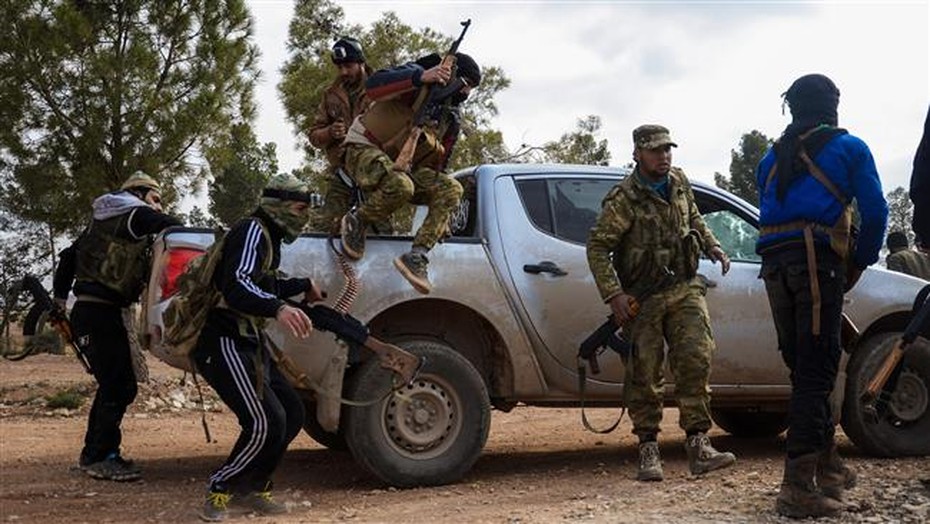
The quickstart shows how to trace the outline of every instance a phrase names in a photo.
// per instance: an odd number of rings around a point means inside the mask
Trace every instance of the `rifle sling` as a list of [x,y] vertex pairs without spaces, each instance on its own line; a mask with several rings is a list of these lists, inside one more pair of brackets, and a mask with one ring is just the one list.
[[[578,358],[578,365],[579,389],[582,422],[584,427],[589,431],[598,434],[608,434],[615,430],[619,425],[623,418],[626,409],[625,405],[621,408],[619,418],[608,427],[603,429],[595,428],[589,421],[586,415],[585,406],[585,401],[586,365],[583,358]],[[591,357],[596,358],[596,354]]]

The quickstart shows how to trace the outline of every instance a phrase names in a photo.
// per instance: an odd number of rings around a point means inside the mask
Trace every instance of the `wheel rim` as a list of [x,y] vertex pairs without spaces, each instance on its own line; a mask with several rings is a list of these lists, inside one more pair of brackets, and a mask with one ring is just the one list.
[[904,422],[912,422],[918,420],[926,411],[930,402],[930,396],[927,385],[919,375],[908,369],[903,369],[900,375],[890,403],[890,408],[895,417]]
[[416,381],[390,397],[386,403],[382,419],[385,431],[396,450],[409,458],[428,459],[439,455],[452,445],[461,429],[461,400],[453,388],[436,376],[421,376]]

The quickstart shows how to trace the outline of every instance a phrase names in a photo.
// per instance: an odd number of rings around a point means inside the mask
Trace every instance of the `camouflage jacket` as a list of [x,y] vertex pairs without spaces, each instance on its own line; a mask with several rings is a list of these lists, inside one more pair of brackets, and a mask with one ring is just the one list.
[[909,249],[901,249],[889,254],[886,258],[887,269],[914,276],[926,280],[930,280],[930,258],[927,254]]
[[587,245],[588,262],[602,299],[606,302],[620,293],[637,295],[660,276],[663,265],[682,278],[692,278],[701,252],[720,244],[705,223],[698,210],[690,184],[681,168],[672,167],[669,176],[669,202],[641,181],[638,169],[615,186],[604,198],[601,213],[590,233]]
[[329,126],[341,118],[347,129],[352,124],[353,120],[369,106],[371,102],[364,87],[365,78],[363,78],[356,90],[352,92],[348,92],[338,77],[324,92],[315,116],[308,133],[311,145],[324,150],[325,156],[331,166],[338,166],[342,164],[342,156],[344,152],[343,140],[334,140],[329,131]]

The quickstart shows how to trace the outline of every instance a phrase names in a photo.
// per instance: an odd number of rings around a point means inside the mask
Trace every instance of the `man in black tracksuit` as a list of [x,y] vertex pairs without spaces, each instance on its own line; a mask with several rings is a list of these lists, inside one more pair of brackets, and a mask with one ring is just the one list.
[[279,265],[281,242],[293,242],[309,220],[309,187],[291,175],[282,174],[273,177],[263,192],[260,205],[253,214],[237,223],[226,235],[213,283],[223,296],[221,304],[210,312],[194,353],[195,366],[239,419],[241,432],[224,464],[212,474],[206,501],[201,518],[208,521],[223,520],[229,502],[244,506],[263,514],[283,513],[287,508],[271,499],[271,476],[280,462],[287,447],[304,425],[304,408],[301,400],[271,359],[262,334],[262,326],[273,317],[298,337],[307,337],[312,330],[312,323],[300,309],[288,305],[280,298],[303,294],[308,301],[321,300],[320,292],[308,278],[278,279],[275,274]]
[[93,222],[72,245],[62,251],[53,284],[56,301],[64,305],[74,282],[75,303],[70,316],[75,339],[86,354],[98,387],[88,418],[88,425],[79,461],[80,468],[92,478],[119,481],[128,481],[141,479],[141,470],[131,462],[121,457],[121,422],[125,412],[137,395],[136,377],[133,369],[129,337],[124,319],[124,309],[137,300],[147,280],[151,260],[149,254],[153,236],[167,227],[182,224],[175,218],[161,212],[160,184],[142,172],[136,172],[116,191],[98,197],[94,202]]

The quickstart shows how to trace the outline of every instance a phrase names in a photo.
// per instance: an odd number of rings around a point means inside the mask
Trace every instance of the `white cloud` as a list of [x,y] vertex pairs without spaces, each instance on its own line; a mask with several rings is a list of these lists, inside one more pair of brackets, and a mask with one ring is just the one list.
[[[495,123],[511,150],[523,143],[540,144],[573,129],[577,119],[592,113],[601,116],[615,165],[630,159],[630,131],[641,122],[661,122],[669,126],[680,146],[674,160],[693,177],[710,182],[714,171],[728,173],[731,149],[737,147],[740,135],[755,128],[775,138],[791,118],[781,114],[781,94],[795,78],[812,71],[829,75],[841,89],[840,123],[871,146],[886,192],[908,181],[914,152],[930,100],[930,5],[927,1],[881,2],[504,2],[401,2],[341,1],[348,21],[367,25],[389,9],[413,27],[431,27],[450,35],[459,31],[458,21],[470,17],[473,22],[462,48],[482,64],[500,66],[512,80],[512,86],[497,97],[500,114]],[[257,43],[261,47],[264,79],[257,92],[260,109],[257,131],[261,140],[277,142],[281,168],[288,171],[302,161],[277,93],[278,72],[286,56],[287,27],[293,8],[291,2],[254,0],[249,3],[256,20]]]

